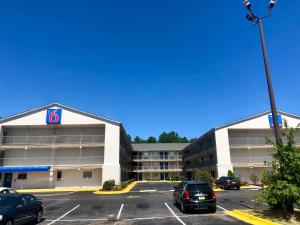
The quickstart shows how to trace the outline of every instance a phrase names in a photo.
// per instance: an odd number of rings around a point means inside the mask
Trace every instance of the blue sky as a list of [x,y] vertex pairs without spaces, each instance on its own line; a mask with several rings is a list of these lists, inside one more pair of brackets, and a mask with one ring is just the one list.
[[[196,1],[160,0],[142,1],[122,0],[58,1],[54,0],[34,1],[1,1],[0,11],[0,115],[4,117],[54,101],[123,122],[127,132],[133,136],[138,135],[145,137],[152,135],[156,136],[163,131],[176,131],[181,135],[191,138],[202,134],[213,127],[270,109],[269,104],[258,30],[259,29],[245,20],[246,11],[240,1]],[[300,1],[296,0],[279,1],[271,18],[264,22],[268,51],[278,108],[296,114],[300,114],[299,92],[300,24],[299,15]],[[251,0],[258,12],[262,13],[269,1],[265,0]]]

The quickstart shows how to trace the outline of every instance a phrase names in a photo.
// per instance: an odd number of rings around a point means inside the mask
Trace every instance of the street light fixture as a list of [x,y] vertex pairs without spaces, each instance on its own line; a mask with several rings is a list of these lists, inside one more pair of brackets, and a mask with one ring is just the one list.
[[279,125],[278,120],[278,116],[277,111],[274,94],[271,76],[270,67],[269,65],[267,53],[265,40],[263,28],[262,20],[270,16],[273,9],[277,1],[275,0],[271,0],[268,6],[269,10],[267,14],[263,16],[256,16],[254,12],[251,4],[249,0],[243,0],[243,3],[248,10],[248,13],[246,17],[247,19],[248,20],[256,25],[257,23],[259,26],[260,36],[263,54],[265,67],[268,90],[271,108],[274,126],[274,131],[276,142],[277,146],[278,145],[282,144],[281,134]]

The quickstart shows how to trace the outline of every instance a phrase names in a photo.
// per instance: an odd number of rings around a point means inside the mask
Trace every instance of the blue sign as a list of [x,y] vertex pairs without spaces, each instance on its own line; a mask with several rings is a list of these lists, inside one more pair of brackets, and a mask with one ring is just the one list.
[[[274,127],[274,125],[273,116],[272,115],[268,115],[270,127]],[[283,126],[283,122],[282,117],[281,115],[278,115],[278,123],[281,128]]]
[[46,122],[48,124],[61,124],[61,121],[62,109],[47,109]]

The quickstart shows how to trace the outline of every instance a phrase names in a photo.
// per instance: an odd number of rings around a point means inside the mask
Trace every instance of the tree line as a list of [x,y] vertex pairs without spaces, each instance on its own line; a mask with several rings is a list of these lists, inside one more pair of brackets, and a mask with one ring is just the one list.
[[186,136],[182,137],[176,132],[172,131],[170,132],[164,132],[159,135],[158,140],[156,137],[152,136],[149,137],[145,139],[141,138],[142,137],[137,136],[132,139],[132,138],[129,134],[128,137],[131,142],[132,143],[136,144],[145,143],[190,143],[197,139],[197,138],[188,139]]

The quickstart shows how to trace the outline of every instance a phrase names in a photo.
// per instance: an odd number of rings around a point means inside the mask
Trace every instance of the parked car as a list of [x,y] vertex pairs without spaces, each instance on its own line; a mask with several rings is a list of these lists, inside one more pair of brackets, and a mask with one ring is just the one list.
[[0,225],[15,225],[26,224],[31,222],[40,223],[43,217],[43,205],[42,201],[38,199],[34,196],[29,194],[22,194],[17,193],[13,194],[0,194]]
[[18,192],[14,190],[15,189],[4,187],[0,187],[0,194],[13,194]]
[[210,185],[206,182],[184,181],[174,188],[173,197],[173,201],[174,205],[179,205],[181,210],[183,213],[192,210],[208,209],[211,213],[215,213],[217,208],[216,207],[216,195],[214,191]]
[[240,190],[241,184],[239,179],[234,177],[226,176],[222,176],[224,177],[221,177],[215,182],[217,187],[219,187],[225,190],[228,189],[235,189]]

